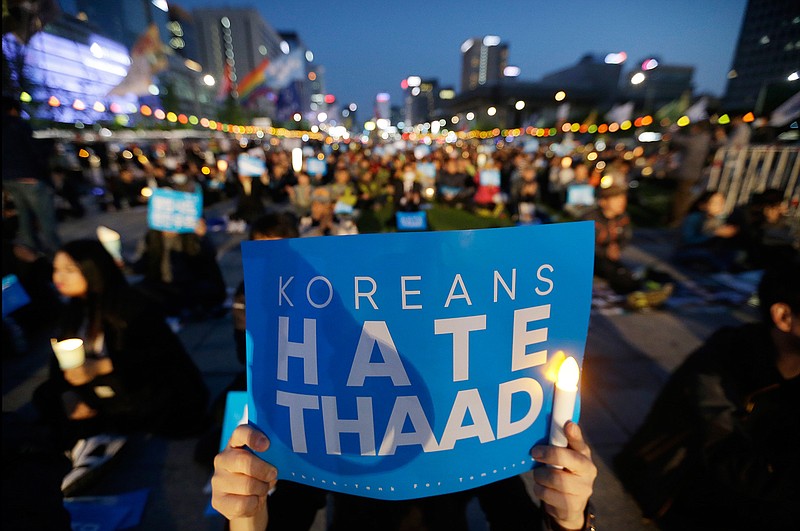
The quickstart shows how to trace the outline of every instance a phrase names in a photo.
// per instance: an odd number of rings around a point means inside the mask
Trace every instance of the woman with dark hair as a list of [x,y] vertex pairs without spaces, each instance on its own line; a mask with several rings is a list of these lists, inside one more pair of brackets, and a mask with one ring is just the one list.
[[77,338],[82,340],[86,355],[84,363],[75,368],[61,369],[54,356],[49,379],[34,393],[34,403],[42,415],[59,433],[66,449],[77,443],[72,454],[86,446],[86,438],[107,433],[125,434],[140,431],[167,436],[187,436],[198,432],[205,426],[208,391],[199,371],[178,338],[168,326],[162,313],[147,297],[130,287],[114,260],[98,240],[78,240],[64,245],[54,257],[53,281],[57,290],[66,300],[60,321],[58,339]]

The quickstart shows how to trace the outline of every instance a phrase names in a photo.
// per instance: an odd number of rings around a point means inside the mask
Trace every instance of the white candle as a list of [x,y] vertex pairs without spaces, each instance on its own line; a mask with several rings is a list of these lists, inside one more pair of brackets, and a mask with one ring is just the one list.
[[580,370],[574,357],[567,357],[562,363],[559,369],[555,389],[550,429],[550,445],[564,447],[568,446],[567,439],[564,430],[565,424],[572,419],[577,395]]

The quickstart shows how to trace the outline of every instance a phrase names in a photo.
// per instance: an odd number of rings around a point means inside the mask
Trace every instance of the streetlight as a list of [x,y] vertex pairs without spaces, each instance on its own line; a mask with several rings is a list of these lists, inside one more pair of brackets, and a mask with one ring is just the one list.
[[642,83],[646,80],[646,75],[642,72],[636,72],[631,78],[630,82],[634,85],[638,85]]
[[488,116],[493,116],[495,115],[497,111],[495,107],[492,106],[487,109],[487,112]]
[[525,107],[525,102],[521,100],[520,100],[515,103],[515,109],[519,111],[519,110],[523,110]]

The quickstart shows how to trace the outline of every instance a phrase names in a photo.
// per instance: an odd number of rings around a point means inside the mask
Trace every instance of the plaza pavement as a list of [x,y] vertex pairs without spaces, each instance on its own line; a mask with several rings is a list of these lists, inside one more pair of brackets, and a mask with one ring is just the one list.
[[[649,311],[645,313],[604,314],[592,312],[583,372],[582,425],[591,445],[599,472],[593,497],[599,529],[617,531],[658,530],[652,523],[643,522],[638,508],[616,479],[610,468],[611,458],[643,419],[656,394],[668,376],[694,348],[720,326],[756,319],[753,309],[711,304],[694,309]],[[149,497],[139,530],[222,530],[224,525],[220,516],[206,516],[209,498],[206,488],[212,471],[194,461],[195,439],[167,440],[158,437],[136,436],[122,451],[116,464],[86,495],[111,495],[143,488],[149,489]],[[232,331],[232,319],[229,313],[221,317],[185,324],[178,334],[201,370],[214,397],[243,369],[236,359]],[[3,411],[17,411],[26,416],[33,415],[29,402],[35,387],[45,379],[50,352],[48,337],[35,339],[29,353],[22,357],[3,359]],[[98,225],[106,225],[122,234],[124,255],[131,256],[146,230],[146,209],[139,208],[113,213],[92,212],[83,219],[61,222],[59,231],[64,241],[93,236]],[[673,241],[670,232],[663,230],[636,230],[633,246],[625,251],[625,258],[645,264],[657,264],[679,276],[665,261]],[[229,289],[235,288],[242,277],[240,243],[244,236],[219,232],[210,234],[217,246],[219,262]],[[476,503],[470,506],[470,524],[473,531],[488,529]],[[221,203],[206,212],[211,215],[222,215],[232,208],[231,203]],[[323,530],[324,516],[321,512],[315,528]]]

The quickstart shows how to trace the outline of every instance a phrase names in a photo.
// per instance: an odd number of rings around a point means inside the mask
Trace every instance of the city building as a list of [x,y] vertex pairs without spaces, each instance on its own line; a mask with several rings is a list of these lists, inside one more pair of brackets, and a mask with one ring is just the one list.
[[800,67],[800,4],[795,0],[748,0],[730,72],[723,104],[726,109],[733,111],[765,113],[770,111],[799,90],[798,81],[789,79]]
[[[280,36],[263,18],[255,8],[203,8],[193,10],[192,14],[197,32],[197,38],[200,45],[200,62],[215,79],[218,85],[226,86],[228,76],[231,88],[230,93],[235,100],[239,97],[239,83],[265,60],[272,60],[289,51],[280,47],[289,48]],[[253,103],[256,110],[269,116],[274,115],[274,102],[265,97],[258,97]]]
[[612,103],[618,95],[618,89],[624,60],[609,60],[609,56],[619,54],[606,54],[602,55],[586,54],[576,64],[561,70],[547,74],[541,79],[541,83],[551,87],[555,90],[571,91],[575,89],[589,89],[595,93],[599,102]]
[[501,41],[500,37],[491,35],[470,38],[461,45],[462,61],[461,84],[461,91],[466,92],[488,84],[498,83],[503,80],[508,58],[508,44]]
[[187,34],[190,30],[190,21],[178,5],[171,9],[166,0],[120,0],[113,2],[102,2],[90,0],[61,0],[60,5],[63,13],[85,23],[100,35],[121,43],[132,53],[137,44],[151,26],[157,31],[160,49],[152,51],[164,57],[165,64],[154,72],[151,88],[148,93],[137,92],[140,102],[164,108],[177,113],[202,114],[213,112],[213,95],[204,81],[205,73],[202,64],[198,62],[193,36]]
[[680,99],[685,95],[691,96],[694,90],[693,83],[694,66],[671,65],[665,64],[657,57],[649,57],[637,62],[637,66],[628,72],[620,90],[621,99],[634,102],[637,110],[646,113],[654,113],[663,106]]
[[[281,31],[279,34],[282,40],[286,42],[290,51],[300,50],[304,57],[304,69],[302,79],[297,79],[293,81],[279,93],[277,118],[286,121],[297,112],[310,121],[321,112],[326,112],[329,116],[334,109],[325,102],[324,77],[322,68],[314,63],[314,54],[306,45],[297,32],[291,31]],[[311,101],[313,96],[315,101]]]
[[441,106],[439,83],[438,79],[433,78],[423,79],[417,76],[409,76],[406,80],[404,86],[408,86],[405,90],[404,120],[405,124],[412,126],[430,121],[437,111]]

